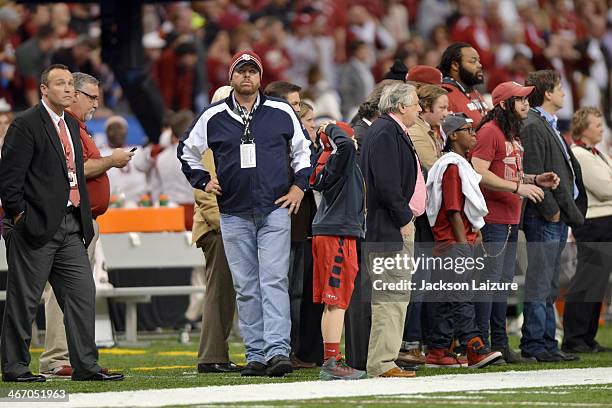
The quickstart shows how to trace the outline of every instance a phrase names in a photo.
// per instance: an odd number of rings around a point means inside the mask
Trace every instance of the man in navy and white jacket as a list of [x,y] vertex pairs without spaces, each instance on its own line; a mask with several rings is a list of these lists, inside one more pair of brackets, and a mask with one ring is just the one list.
[[[229,71],[230,84],[233,90],[228,98],[206,108],[187,131],[179,144],[178,155],[183,171],[193,187],[216,194],[221,216],[221,232],[236,292],[240,328],[246,347],[247,366],[241,373],[247,376],[281,376],[292,371],[289,355],[290,321],[288,287],[288,275],[290,244],[290,214],[298,211],[311,170],[309,139],[291,106],[284,100],[264,96],[259,90],[263,68],[259,56],[250,51],[241,51],[234,56]],[[209,149],[213,150],[217,175],[214,179],[201,164],[202,154]],[[289,178],[291,171],[295,174],[292,186]]]

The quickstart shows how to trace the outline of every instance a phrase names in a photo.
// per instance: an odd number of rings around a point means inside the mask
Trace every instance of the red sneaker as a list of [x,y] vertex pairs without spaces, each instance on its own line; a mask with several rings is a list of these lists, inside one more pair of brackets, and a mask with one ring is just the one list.
[[427,368],[458,368],[462,366],[456,355],[447,349],[429,349],[426,357],[425,366]]
[[468,364],[468,368],[482,368],[487,366],[502,358],[502,353],[498,351],[492,352],[484,346],[482,339],[478,337],[475,337],[468,342],[467,352]]
[[72,367],[68,365],[64,365],[64,366],[57,367],[48,371],[42,372],[40,373],[47,376],[49,376],[70,377],[72,374]]

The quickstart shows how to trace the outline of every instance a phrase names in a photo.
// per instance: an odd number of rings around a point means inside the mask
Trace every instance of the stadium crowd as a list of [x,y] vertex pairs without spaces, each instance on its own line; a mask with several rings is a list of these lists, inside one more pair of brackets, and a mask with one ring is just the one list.
[[[414,377],[419,367],[483,367],[493,364],[574,361],[576,353],[612,351],[594,341],[609,277],[612,207],[612,168],[609,127],[611,120],[612,15],[605,1],[492,1],[470,0],[342,1],[213,1],[142,6],[146,69],[157,86],[167,110],[159,141],[133,151],[127,144],[129,107],[111,70],[100,57],[99,6],[83,4],[17,5],[10,3],[0,8],[0,146],[0,190],[9,272],[1,351],[3,381],[45,381],[29,371],[29,336],[34,306],[44,293],[47,317],[47,342],[40,372],[83,380],[115,380],[124,378],[99,366],[93,340],[93,286],[92,268],[98,285],[108,279],[96,271],[97,217],[111,206],[132,206],[167,200],[185,208],[185,225],[207,257],[206,268],[193,274],[208,288],[203,300],[195,298],[185,318],[203,321],[197,370],[201,373],[240,371],[243,376],[282,376],[300,368],[321,366],[321,379],[357,379],[365,376]],[[528,243],[520,353],[510,349],[506,326],[508,290],[452,291],[413,290],[434,282],[510,284],[515,276],[519,229]],[[559,294],[561,255],[568,239],[577,242],[577,266],[565,298],[563,344],[557,345],[554,302]],[[377,269],[377,259],[397,256],[449,259],[483,259],[482,273],[418,265]],[[230,362],[227,344],[236,307],[247,360],[246,368]],[[106,117],[104,144],[95,146],[85,124],[91,117]],[[344,330],[346,358],[339,351]],[[382,291],[374,284],[381,278],[387,286]],[[40,206],[41,198],[53,198],[52,204]],[[62,166],[68,177],[57,177]]]

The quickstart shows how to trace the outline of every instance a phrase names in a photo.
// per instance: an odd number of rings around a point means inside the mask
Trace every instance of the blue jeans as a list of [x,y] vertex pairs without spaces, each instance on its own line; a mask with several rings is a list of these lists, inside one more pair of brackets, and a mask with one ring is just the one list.
[[[485,267],[480,277],[481,282],[488,280],[498,283],[512,283],[515,272],[518,231],[518,225],[511,225],[511,231],[508,235],[509,224],[486,224],[482,229],[483,242],[488,255],[485,259]],[[481,332],[481,336],[486,346],[490,345],[495,349],[505,348],[508,344],[506,328],[507,298],[508,294],[504,292],[496,292],[492,294],[483,294],[474,299],[477,324]],[[492,338],[489,344],[489,333]]]
[[561,221],[556,223],[549,222],[537,216],[525,216],[523,228],[527,242],[528,267],[526,272],[525,287],[524,320],[520,347],[523,353],[533,356],[545,351],[552,352],[558,352],[558,345],[555,339],[556,324],[554,310],[554,301],[558,293],[558,283],[561,253],[567,239],[568,229],[566,224]]
[[265,363],[276,355],[289,356],[291,322],[288,289],[288,277],[290,246],[290,219],[287,209],[280,208],[266,215],[243,214],[237,215],[221,214],[221,229],[227,259],[232,274],[237,304],[240,330],[245,344],[247,362],[256,362]]

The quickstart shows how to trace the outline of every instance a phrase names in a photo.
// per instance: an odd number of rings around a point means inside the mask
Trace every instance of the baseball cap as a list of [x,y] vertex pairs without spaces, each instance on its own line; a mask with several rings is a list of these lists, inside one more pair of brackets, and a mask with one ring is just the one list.
[[533,86],[523,86],[513,81],[507,81],[509,82],[504,82],[495,87],[492,93],[493,106],[497,106],[500,102],[508,99],[512,97],[527,97],[533,92],[534,88]]
[[431,66],[425,65],[416,65],[409,70],[405,80],[409,81],[435,85],[441,85],[443,77],[441,71]]
[[232,59],[229,70],[229,79],[231,79],[234,70],[239,68],[247,64],[251,64],[255,66],[260,73],[263,74],[263,66],[260,58],[255,52],[248,50],[243,50],[245,51],[240,51],[235,54]]
[[468,124],[472,124],[475,122],[464,113],[454,113],[447,116],[442,123],[442,129],[445,135],[449,135]]

